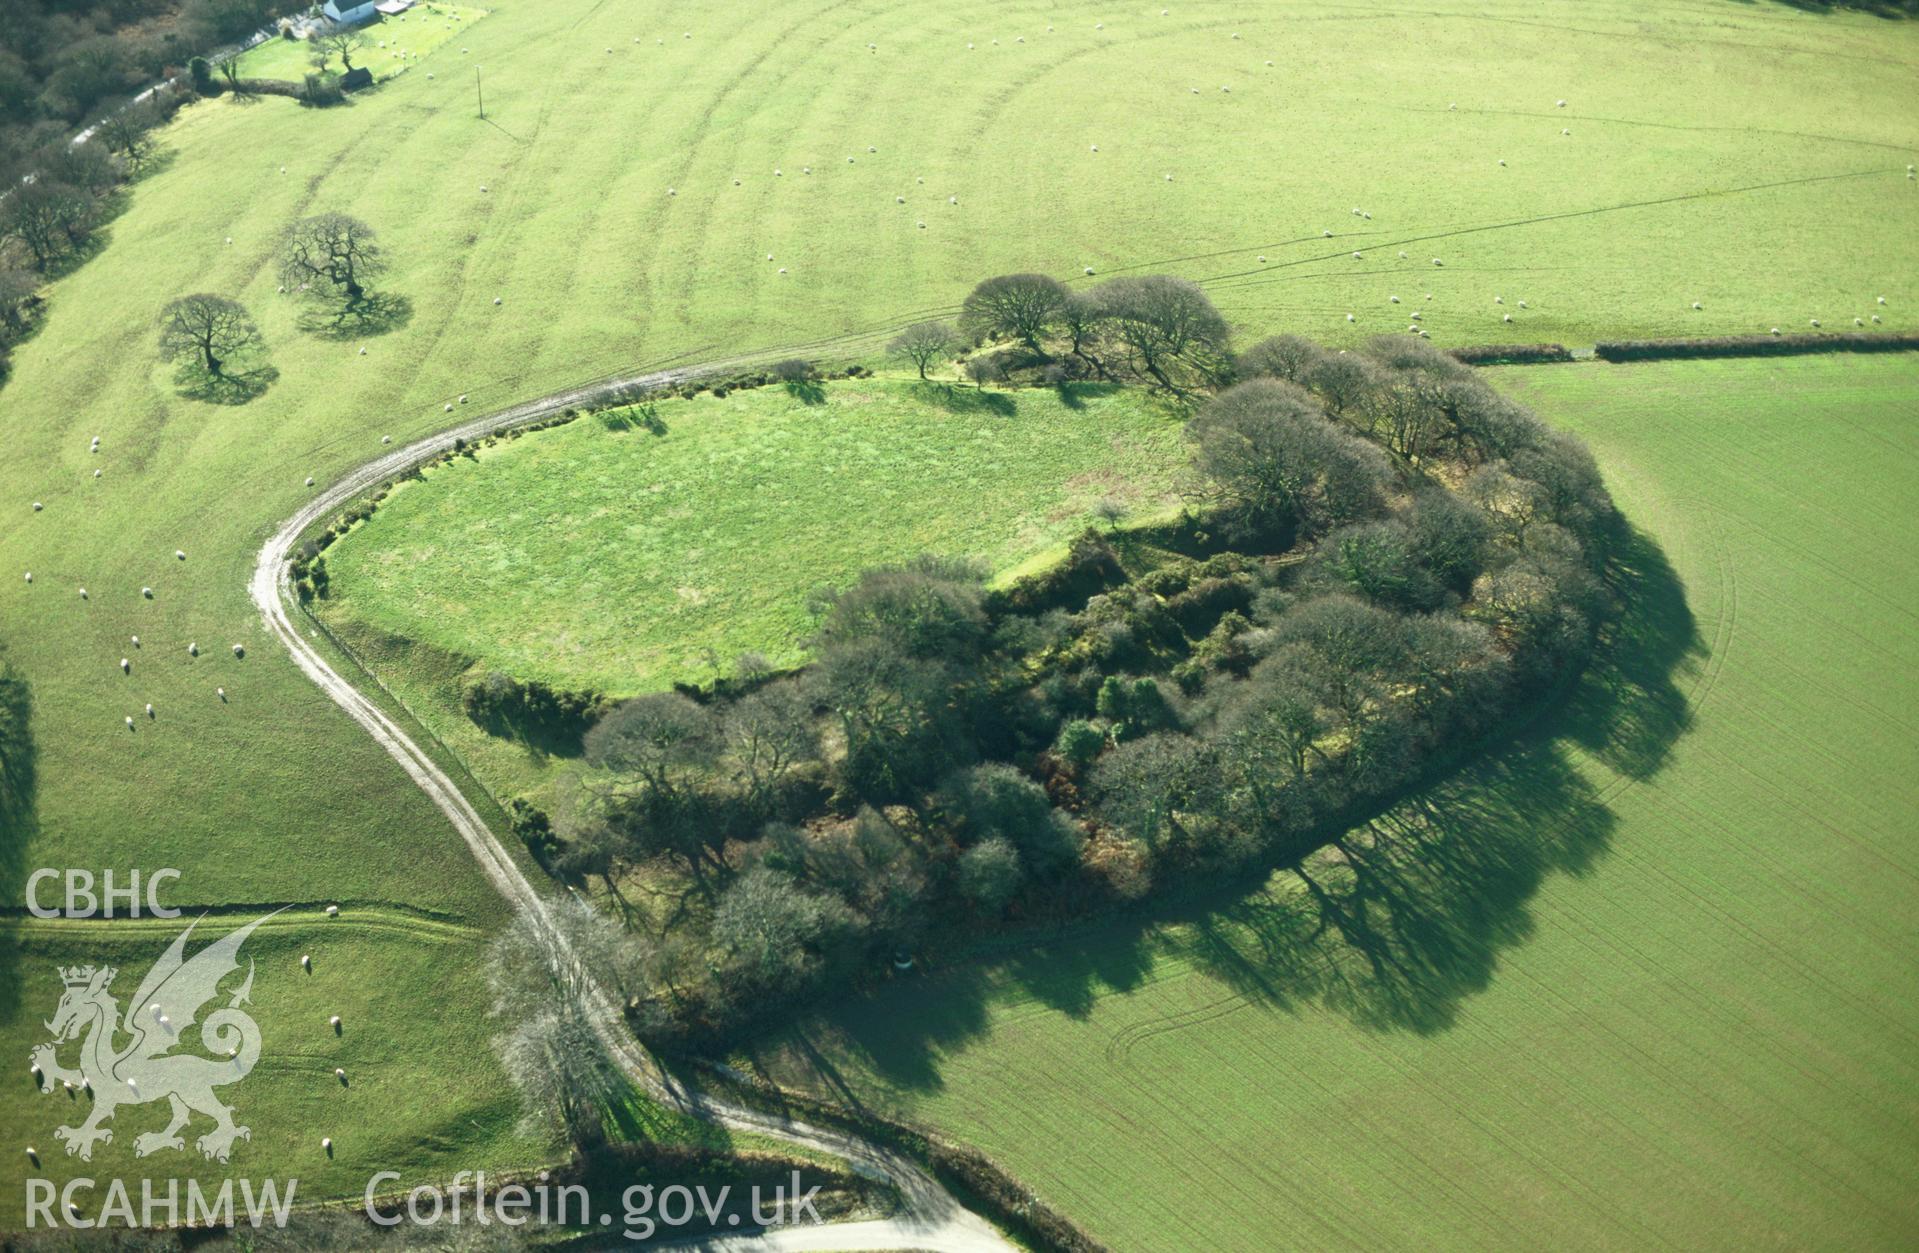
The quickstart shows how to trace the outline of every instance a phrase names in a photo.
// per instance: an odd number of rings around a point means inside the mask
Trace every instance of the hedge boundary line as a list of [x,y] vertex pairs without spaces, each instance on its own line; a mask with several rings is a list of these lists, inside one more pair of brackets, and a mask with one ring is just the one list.
[[1919,350],[1919,333],[1907,332],[1803,333],[1636,340],[1599,341],[1595,346],[1595,356],[1609,362],[1620,362],[1671,359],[1794,355],[1834,352],[1878,352]]
[[854,1110],[777,1085],[764,1078],[715,1061],[696,1057],[684,1059],[748,1103],[790,1118],[795,1114],[884,1143],[917,1160],[962,1200],[1027,1247],[1047,1253],[1109,1253],[1106,1247],[1045,1201],[985,1153],[968,1145],[954,1143],[930,1131],[887,1119],[865,1109]]
[[1559,343],[1532,343],[1528,344],[1496,344],[1464,346],[1447,350],[1449,355],[1466,365],[1529,364],[1567,362],[1575,360],[1573,352]]

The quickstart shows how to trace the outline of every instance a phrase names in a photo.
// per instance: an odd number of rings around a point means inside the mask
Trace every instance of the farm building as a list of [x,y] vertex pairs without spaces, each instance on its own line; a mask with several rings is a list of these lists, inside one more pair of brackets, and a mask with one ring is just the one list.
[[330,22],[341,25],[355,25],[374,19],[377,7],[373,0],[367,0],[363,3],[354,3],[350,0],[326,0],[322,9],[324,17]]

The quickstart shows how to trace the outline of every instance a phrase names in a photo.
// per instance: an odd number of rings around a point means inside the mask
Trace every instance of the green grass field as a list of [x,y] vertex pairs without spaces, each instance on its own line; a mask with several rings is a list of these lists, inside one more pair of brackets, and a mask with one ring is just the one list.
[[[307,489],[448,418],[442,405],[465,393],[479,412],[614,370],[770,347],[862,353],[910,317],[951,308],[977,277],[1000,270],[1167,269],[1203,279],[1246,333],[1293,329],[1336,339],[1400,326],[1388,295],[1419,300],[1438,342],[1750,330],[1882,313],[1889,328],[1918,326],[1919,187],[1903,178],[1919,136],[1908,100],[1919,29],[1856,15],[1814,16],[1777,4],[1456,4],[1411,11],[1331,6],[1260,13],[1213,2],[1121,15],[1090,5],[730,4],[700,11],[567,0],[499,0],[484,19],[349,107],[315,112],[278,99],[194,105],[164,135],[172,154],[135,188],[94,259],[53,285],[46,325],[17,351],[0,406],[0,639],[33,692],[37,793],[0,856],[0,899],[16,905],[33,866],[181,868],[172,904],[249,906],[334,899],[428,910],[486,934],[502,911],[452,832],[395,765],[267,643],[243,591],[253,552]],[[357,342],[301,331],[302,309],[277,293],[272,243],[291,218],[334,208],[367,218],[390,247],[393,329]],[[169,298],[199,289],[245,299],[264,326],[278,380],[251,405],[221,406],[182,397],[153,352],[154,316]],[[477,1000],[450,1001],[429,1017],[358,987],[350,1007],[409,1073],[494,1074]],[[428,970],[455,986],[479,948],[367,930],[368,967]],[[485,1164],[421,1102],[386,1105],[393,1137],[416,1137],[422,1174]],[[43,1037],[44,985],[21,979],[0,1005],[0,1048],[24,1050]],[[21,965],[97,959],[51,941],[18,951]],[[21,1153],[0,1171],[0,1226],[15,1216]],[[263,1145],[289,1143],[268,1121],[297,1113],[250,1112]],[[9,1106],[9,1123],[44,1139],[44,1115]],[[487,1131],[488,1156],[517,1161],[527,1148]],[[473,116],[472,67],[485,72],[487,119]]]
[[[389,79],[416,65],[431,52],[463,36],[472,23],[487,14],[485,9],[434,3],[416,6],[414,10],[394,18],[385,18],[360,28],[366,46],[353,55],[358,65],[371,71],[377,81]],[[310,44],[301,40],[271,39],[245,52],[237,60],[241,77],[280,79],[298,82],[313,71]],[[337,57],[329,63],[329,73],[340,73]]]
[[990,392],[901,381],[833,383],[803,400],[777,387],[657,406],[668,434],[609,430],[593,418],[495,446],[395,489],[374,517],[329,550],[330,594],[321,611],[555,686],[622,694],[708,679],[743,651],[759,651],[778,667],[798,664],[812,623],[806,600],[819,587],[844,585],[866,567],[930,552],[975,559],[992,572],[1007,571],[1096,522],[1095,507],[1106,498],[1147,516],[1175,507],[1183,460],[1178,417],[1156,408],[1144,393],[1079,387],[1067,404],[1053,391]]
[[1642,532],[1622,638],[1562,711],[1512,748],[1397,808],[1296,872],[1144,927],[1114,926],[922,981],[847,1007],[802,1031],[807,1049],[769,1049],[758,1060],[787,1079],[934,1125],[984,1148],[1115,1247],[1903,1247],[1919,1224],[1913,1184],[1919,1097],[1913,892],[1919,853],[1908,816],[1919,801],[1919,741],[1913,726],[1919,536],[1908,505],[1919,486],[1919,362],[1860,359],[1544,368],[1506,373],[1511,389],[1592,442],[1623,507]]

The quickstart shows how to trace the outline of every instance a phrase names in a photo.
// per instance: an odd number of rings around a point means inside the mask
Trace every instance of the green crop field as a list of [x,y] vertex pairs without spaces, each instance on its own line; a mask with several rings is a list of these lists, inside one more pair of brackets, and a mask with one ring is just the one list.
[[[1843,325],[1878,312],[1887,328],[1919,327],[1919,186],[1904,177],[1919,140],[1909,100],[1919,29],[1854,14],[1822,17],[1777,4],[1439,4],[1414,10],[1185,4],[1118,14],[1090,4],[721,4],[700,9],[566,0],[497,0],[483,17],[342,109],[309,110],[282,99],[196,103],[163,133],[166,155],[133,189],[90,260],[49,287],[50,313],[0,389],[0,642],[31,694],[35,790],[0,844],[0,896],[16,916],[33,867],[180,868],[169,904],[242,909],[341,903],[424,912],[466,929],[430,939],[341,917],[370,976],[340,993],[341,1012],[379,1037],[394,1075],[469,1075],[464,1107],[398,1096],[380,1105],[384,1134],[421,1146],[406,1167],[427,1176],[536,1154],[505,1118],[477,968],[503,910],[460,842],[400,769],[270,644],[244,592],[254,552],[308,494],[381,450],[444,425],[459,395],[478,413],[613,371],[767,349],[868,354],[904,320],[952,307],[977,277],[1006,269],[1175,271],[1203,280],[1246,334],[1289,328],[1335,340],[1395,328],[1409,303],[1441,343]],[[273,242],[294,217],[337,208],[369,220],[389,249],[387,333],[346,341],[304,328],[304,308],[278,292]],[[278,378],[251,404],[224,407],[181,395],[154,351],[154,318],[168,299],[202,289],[243,299],[260,319]],[[105,959],[84,945],[9,929],[16,978],[0,983],[0,1048],[19,1054],[44,1038],[49,963]],[[309,1110],[259,1098],[252,1169],[299,1166],[274,1149],[311,1138]],[[432,1006],[379,992],[379,973],[465,991]],[[8,1097],[8,1123],[45,1142],[54,1116]],[[16,1221],[22,1153],[0,1170],[0,1226]],[[474,115],[474,71],[483,75],[487,117]]]
[[845,1008],[802,1030],[804,1051],[770,1046],[757,1060],[782,1077],[934,1125],[984,1148],[1115,1247],[1902,1247],[1919,1227],[1914,1171],[1919,1105],[1915,808],[1919,533],[1909,505],[1919,487],[1919,363],[1904,358],[1543,368],[1506,374],[1511,389],[1591,441],[1642,542],[1631,558],[1634,602],[1612,653],[1557,715],[1505,751],[1358,830],[1306,869],[1145,927],[1110,927],[918,982]]

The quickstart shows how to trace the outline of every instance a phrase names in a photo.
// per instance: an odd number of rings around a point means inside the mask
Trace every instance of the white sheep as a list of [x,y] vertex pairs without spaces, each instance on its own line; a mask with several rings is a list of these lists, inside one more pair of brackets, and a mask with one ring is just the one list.
[[1886,298],[1882,295],[1876,298],[1877,304],[1882,305],[1888,304]]
[[1457,107],[1457,103],[1449,103],[1448,107],[1448,111],[1456,111]]
[[916,223],[918,229],[922,230],[926,229],[926,224],[922,219]]
[[342,1021],[340,1015],[332,1015],[329,1020],[329,1025],[337,1031],[341,1028]]
[[1267,260],[1266,256],[1262,254],[1263,255],[1259,255],[1257,259],[1259,263],[1264,264]]
[[1359,260],[1363,259],[1362,253],[1359,251],[1355,251],[1351,254],[1354,260]]
[[1816,328],[1820,326],[1821,324],[1819,319],[1815,317],[1810,319],[1810,325]]
[[381,442],[384,445],[391,444],[391,436],[383,436]]
[[1556,102],[1556,107],[1563,108],[1567,106],[1567,100],[1561,99]]
[[130,674],[130,660],[124,656],[120,661],[119,665],[124,674]]
[[1086,266],[1084,269],[1084,275],[1090,276],[1095,273],[1094,268],[1090,266]]
[[100,478],[102,474],[101,470],[96,468],[93,472],[92,477],[96,479]]
[[1522,299],[1517,302],[1518,308],[1525,309],[1529,307],[1527,300]]
[[87,591],[84,587],[78,589],[79,598],[83,600],[89,599]]
[[1864,319],[1856,317],[1853,320],[1855,326],[1861,326],[1865,325]]
[[224,687],[216,687],[216,697],[224,703],[227,699]]
[[150,703],[145,703],[145,710],[146,716],[150,719],[155,718],[155,713],[153,705]]
[[876,146],[870,145],[867,150],[871,154],[876,154],[877,150]]
[[322,1149],[330,1156],[332,1155],[333,1145],[333,1140],[329,1137],[323,1137],[322,1142]]
[[143,598],[152,599],[154,594],[152,589],[149,587],[143,586],[141,590],[141,594]]
[[1503,297],[1495,294],[1494,301],[1495,305],[1503,304]]
[[1501,168],[1506,167],[1507,163],[1505,159],[1499,159],[1498,164]]
[[500,306],[502,303],[502,298],[497,296],[493,300],[493,304],[496,306]]
[[310,955],[301,955],[300,962],[302,969],[310,973],[312,964]]
[[673,197],[677,195],[676,188],[668,187],[667,191],[668,197]]
[[778,271],[779,275],[784,275],[788,273],[787,267],[781,267]]
[[1691,308],[1696,311],[1700,311],[1703,307],[1702,303],[1698,301],[1694,301],[1691,305]]
[[367,348],[363,346],[358,349],[358,355],[367,355]]
[[44,507],[42,502],[38,501],[34,501],[32,504],[32,511],[37,512],[42,511]]
[[182,550],[176,549],[175,555],[176,559],[182,561],[186,560],[186,553]]
[[1513,321],[1511,314],[1502,315],[1502,322],[1509,323]]
[[235,657],[244,657],[244,645],[236,643],[232,646],[232,650]]
[[328,917],[337,917],[339,913],[339,908],[337,904],[330,904],[326,906],[325,912]]
[[1881,322],[1881,317],[1877,314],[1873,314],[1870,319],[1872,323],[1877,324]]
[[1396,304],[1401,303],[1400,298],[1396,295],[1391,295],[1389,298],[1390,303]]
[[139,638],[136,634],[131,637],[132,646],[137,649],[141,647],[141,643]]
[[1439,258],[1432,258],[1432,264],[1436,267],[1442,267],[1444,262]]
[[1357,321],[1355,315],[1349,312],[1346,316],[1346,319],[1349,323]]
[[312,476],[308,476],[305,480],[305,486],[310,487],[315,486],[315,480]]
[[958,201],[956,194],[949,196],[949,204],[957,205]]
[[1328,238],[1333,237],[1333,232],[1329,229],[1322,231],[1323,237]]
[[134,719],[130,716],[125,717],[125,724],[130,731],[136,729],[136,725]]
[[197,645],[197,642],[190,642],[187,650],[190,656],[198,656],[199,652]]
[[1090,147],[1090,151],[1095,153],[1099,151],[1098,145],[1093,143]]
[[1771,328],[1769,333],[1776,336],[1781,334],[1781,329],[1775,326]]
[[1407,259],[1407,252],[1404,250],[1399,250],[1398,255],[1399,259]]
[[1560,134],[1563,136],[1570,136],[1570,132],[1569,128],[1562,128]]
[[905,204],[905,197],[901,195],[896,195],[896,204]]
[[463,404],[467,403],[468,398],[466,394],[461,394],[458,398],[458,403],[463,405]]
[[337,1080],[343,1084],[346,1082],[346,1073],[343,1068],[336,1068],[334,1073]]

